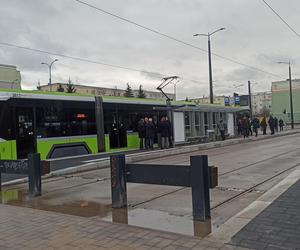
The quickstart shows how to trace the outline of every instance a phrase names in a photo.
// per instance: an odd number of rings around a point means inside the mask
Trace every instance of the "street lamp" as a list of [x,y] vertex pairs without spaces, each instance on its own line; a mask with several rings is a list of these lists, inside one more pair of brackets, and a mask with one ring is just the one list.
[[294,119],[293,104],[292,88],[291,70],[291,66],[290,61],[288,62],[278,62],[278,64],[285,64],[289,65],[289,81],[290,97],[290,103],[291,119],[291,128],[294,129]]
[[48,66],[49,72],[49,78],[50,92],[52,91],[52,87],[51,83],[52,85],[51,72],[52,66],[57,60],[58,62],[58,59],[54,59],[56,60],[53,60],[50,64],[42,62],[41,64]]
[[214,32],[206,34],[194,34],[194,36],[206,36],[208,39],[208,51],[209,67],[209,78],[210,94],[210,103],[213,104],[213,87],[212,70],[211,53],[211,48],[210,37],[214,34],[220,31],[225,30],[225,28],[221,28],[219,29],[214,31]]

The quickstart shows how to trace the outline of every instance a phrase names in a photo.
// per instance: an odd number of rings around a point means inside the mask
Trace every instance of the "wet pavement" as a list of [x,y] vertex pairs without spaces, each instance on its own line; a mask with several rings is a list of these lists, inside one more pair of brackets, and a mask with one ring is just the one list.
[[213,250],[222,249],[235,249],[235,247],[227,246],[222,243],[183,235],[125,225],[123,224],[106,222],[96,217],[89,218],[50,212],[21,207],[2,205],[0,203],[0,250],[12,249],[33,250],[41,249],[46,250],[52,250],[57,249],[68,250],[87,249],[91,250],[96,249],[135,249],[139,250],[148,249],[209,249]]

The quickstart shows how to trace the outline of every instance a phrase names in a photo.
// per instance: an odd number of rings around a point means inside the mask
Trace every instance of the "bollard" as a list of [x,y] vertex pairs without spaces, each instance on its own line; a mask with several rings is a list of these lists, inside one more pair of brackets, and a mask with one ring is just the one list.
[[190,173],[191,179],[192,194],[193,216],[194,220],[204,221],[210,218],[210,208],[209,179],[209,175],[208,158],[205,154],[205,156],[191,156],[191,175]]
[[111,187],[112,203],[112,207],[115,208],[122,208],[127,206],[127,199],[126,178],[126,169],[125,156],[126,155],[123,154],[119,155],[114,155],[110,157],[111,167]]
[[29,195],[30,197],[34,197],[41,196],[42,192],[41,187],[41,167],[40,154],[36,153],[32,154],[29,154],[28,157],[28,166],[29,186]]

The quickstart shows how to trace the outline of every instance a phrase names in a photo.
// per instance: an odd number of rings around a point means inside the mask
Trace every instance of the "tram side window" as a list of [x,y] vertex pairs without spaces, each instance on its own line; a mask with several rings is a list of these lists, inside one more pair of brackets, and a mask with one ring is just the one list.
[[67,131],[66,112],[63,112],[57,107],[52,106],[48,106],[43,108],[39,107],[36,110],[36,122],[37,126],[36,130],[37,136],[38,138],[55,137],[67,136],[68,135]]
[[82,108],[64,108],[63,105],[55,105],[41,108],[42,107],[36,108],[37,127],[37,138],[58,137],[70,136],[87,135],[95,135],[96,133],[95,117],[93,113],[95,111]]
[[91,111],[87,109],[70,109],[69,111],[68,109],[69,119],[69,134],[73,136],[80,135],[91,135],[96,134],[96,126],[95,122],[94,109],[91,113]]
[[10,108],[9,108],[4,104],[0,102],[0,138],[7,140],[15,139],[14,127],[12,121],[12,113]]

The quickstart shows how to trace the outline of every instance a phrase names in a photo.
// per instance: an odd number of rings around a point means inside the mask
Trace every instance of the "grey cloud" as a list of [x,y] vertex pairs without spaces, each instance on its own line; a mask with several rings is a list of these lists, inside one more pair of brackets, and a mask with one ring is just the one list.
[[141,73],[141,75],[147,77],[145,78],[154,79],[156,80],[164,78],[165,76],[158,72],[148,72],[145,70],[144,69]]
[[[183,96],[208,95],[208,82],[207,54],[150,33],[132,25],[103,14],[79,4],[72,0],[53,0],[49,1],[35,0],[3,0],[0,11],[0,26],[1,34],[0,41],[9,42],[105,62],[117,65],[149,71],[141,73],[118,69],[60,58],[55,70],[54,77],[58,80],[68,79],[69,75],[78,81],[87,84],[124,87],[127,81],[136,85],[141,84],[150,89],[155,89],[161,78],[165,75],[178,75],[186,79],[178,85],[178,95]],[[229,0],[225,1],[216,0],[164,1],[158,0],[144,1],[130,0],[126,1],[116,0],[108,1],[84,0],[93,4],[145,25],[179,38],[207,50],[207,38],[193,38],[194,33],[211,31],[222,26],[226,26],[226,31],[215,35],[212,39],[212,48],[214,52],[280,75],[286,74],[286,69],[272,63],[280,58],[290,58],[296,66],[300,58],[294,55],[300,54],[299,39],[293,36],[268,9],[258,1]],[[40,61],[49,61],[55,57],[47,55],[0,47],[1,63],[8,63],[17,65],[21,70],[26,87],[34,86],[39,77],[43,82],[47,82],[47,71],[40,66]],[[268,75],[242,67],[213,56],[214,79],[220,82],[222,86],[216,87],[216,93],[227,93],[232,91],[228,84],[232,82],[247,82],[248,79],[265,83],[261,89],[267,89],[274,78]],[[297,10],[300,6],[299,0],[291,0],[289,5],[279,0],[275,0],[271,3],[285,16],[288,12],[290,22],[295,25],[300,21]],[[295,66],[292,74],[296,77],[300,72]],[[198,85],[193,79],[204,83]]]

